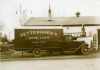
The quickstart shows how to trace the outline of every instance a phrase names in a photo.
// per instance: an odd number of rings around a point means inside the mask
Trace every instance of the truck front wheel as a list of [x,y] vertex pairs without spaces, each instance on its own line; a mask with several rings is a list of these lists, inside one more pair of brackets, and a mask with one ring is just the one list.
[[88,54],[89,52],[88,46],[82,46],[81,49],[81,53],[84,54]]
[[35,57],[40,57],[42,54],[42,49],[38,47],[36,48],[34,48],[32,52]]

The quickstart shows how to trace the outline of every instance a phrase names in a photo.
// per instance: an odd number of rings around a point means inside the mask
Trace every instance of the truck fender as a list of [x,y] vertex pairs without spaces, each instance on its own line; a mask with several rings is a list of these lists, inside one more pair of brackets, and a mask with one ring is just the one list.
[[41,49],[43,48],[39,45],[35,45],[34,47],[33,45],[33,49],[37,47],[41,48]]
[[90,46],[86,43],[83,44],[76,49],[75,51],[77,51],[83,46]]

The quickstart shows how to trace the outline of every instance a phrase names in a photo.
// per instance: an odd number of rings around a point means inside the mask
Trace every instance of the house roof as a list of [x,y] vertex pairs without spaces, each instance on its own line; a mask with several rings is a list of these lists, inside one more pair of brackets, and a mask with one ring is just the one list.
[[91,16],[93,17],[89,16],[85,16],[83,17],[50,17],[52,18],[46,17],[32,17],[23,25],[28,26],[49,26],[47,25],[52,26],[60,26],[58,25],[65,26],[82,26],[83,23],[85,26],[100,26],[100,17]]

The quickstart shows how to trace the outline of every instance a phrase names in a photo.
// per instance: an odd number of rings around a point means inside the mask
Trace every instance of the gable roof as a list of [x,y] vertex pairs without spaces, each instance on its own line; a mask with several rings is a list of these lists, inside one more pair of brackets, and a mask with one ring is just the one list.
[[61,25],[62,26],[82,26],[83,23],[85,26],[100,26],[100,17],[94,17],[86,16],[88,17],[84,16],[86,17],[51,17],[51,19],[48,17],[32,17],[23,25],[28,26],[49,26],[47,25],[52,26],[57,26]]

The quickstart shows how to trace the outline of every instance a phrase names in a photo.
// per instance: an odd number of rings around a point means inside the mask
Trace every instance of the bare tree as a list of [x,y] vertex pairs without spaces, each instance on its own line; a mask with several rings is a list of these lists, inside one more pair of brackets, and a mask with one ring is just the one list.
[[0,24],[0,31],[2,31],[4,27],[4,23],[3,25],[1,21]]

